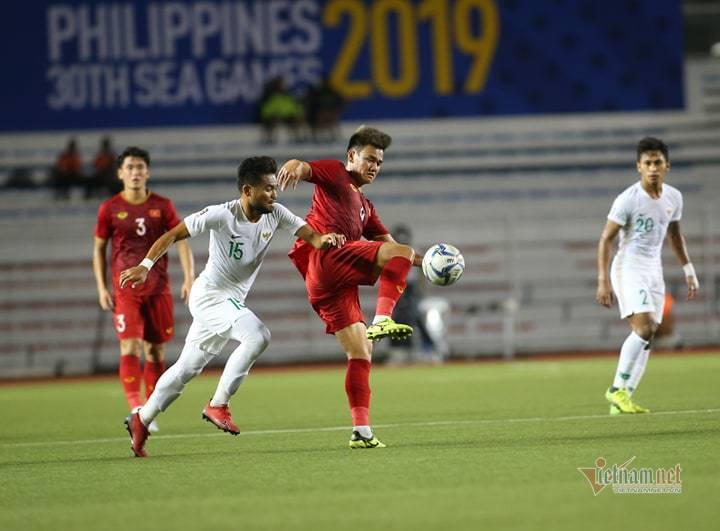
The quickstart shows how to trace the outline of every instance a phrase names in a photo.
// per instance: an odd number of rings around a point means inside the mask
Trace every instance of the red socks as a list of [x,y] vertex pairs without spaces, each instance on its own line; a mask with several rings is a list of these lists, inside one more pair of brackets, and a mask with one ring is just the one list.
[[352,417],[353,426],[369,426],[369,410],[371,390],[369,384],[369,377],[371,365],[370,361],[363,359],[350,359],[348,362],[345,384],[345,388],[349,403]]
[[148,361],[146,358],[144,366],[143,377],[145,385],[145,396],[147,400],[154,390],[157,381],[165,370],[165,361],[154,362]]
[[132,355],[121,355],[119,365],[119,376],[124,389],[125,395],[131,410],[143,404],[140,398],[140,390],[142,379],[142,375],[139,357]]
[[412,266],[411,260],[401,256],[395,256],[389,260],[384,267],[380,276],[380,281],[376,311],[376,315],[384,315],[391,316],[395,306],[398,300],[403,293],[407,285],[406,280],[408,274]]

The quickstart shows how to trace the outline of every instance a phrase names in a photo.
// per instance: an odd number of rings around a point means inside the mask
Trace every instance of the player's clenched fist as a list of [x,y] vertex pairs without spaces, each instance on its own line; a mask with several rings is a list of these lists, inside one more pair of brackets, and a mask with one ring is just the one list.
[[135,287],[136,285],[144,283],[147,277],[148,269],[143,266],[139,265],[134,267],[123,270],[120,275],[120,287],[123,288],[129,283],[131,287]]
[[609,285],[600,283],[598,287],[596,294],[596,300],[600,305],[610,308],[613,302],[613,296],[612,291]]

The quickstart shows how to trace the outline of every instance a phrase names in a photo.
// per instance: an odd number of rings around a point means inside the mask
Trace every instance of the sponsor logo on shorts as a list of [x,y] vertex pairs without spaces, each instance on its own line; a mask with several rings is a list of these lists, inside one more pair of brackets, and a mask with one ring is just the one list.
[[149,209],[149,217],[154,218],[160,218],[161,216],[161,210],[156,208],[152,209]]
[[167,334],[171,334],[173,331],[173,327],[169,327],[165,329],[165,333]]
[[121,220],[127,218],[129,212],[123,211],[117,213],[117,218]]

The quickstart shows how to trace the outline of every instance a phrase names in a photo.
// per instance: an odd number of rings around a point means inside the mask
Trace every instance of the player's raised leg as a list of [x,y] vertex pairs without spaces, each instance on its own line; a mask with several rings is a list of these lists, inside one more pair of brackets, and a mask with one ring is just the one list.
[[394,339],[403,339],[409,337],[413,331],[411,326],[393,322],[392,314],[397,302],[402,295],[407,285],[406,278],[413,264],[414,252],[412,248],[406,245],[396,243],[386,242],[379,249],[376,258],[375,267],[380,270],[380,281],[375,316],[371,325],[367,330],[367,338],[374,342],[386,337],[390,337]]
[[233,420],[229,407],[230,398],[234,395],[248,374],[252,366],[269,345],[270,339],[270,331],[250,310],[244,309],[244,315],[235,321],[230,332],[230,338],[241,343],[230,356],[226,364],[214,395],[203,411],[202,417],[213,424],[219,429],[234,435],[239,435],[239,428]]
[[369,417],[371,391],[369,381],[371,366],[371,353],[372,345],[366,336],[366,328],[363,322],[356,322],[336,332],[335,336],[346,353],[348,361],[345,384],[353,425],[351,439],[349,443],[350,448],[355,449],[382,448],[386,446],[375,437],[371,428]]

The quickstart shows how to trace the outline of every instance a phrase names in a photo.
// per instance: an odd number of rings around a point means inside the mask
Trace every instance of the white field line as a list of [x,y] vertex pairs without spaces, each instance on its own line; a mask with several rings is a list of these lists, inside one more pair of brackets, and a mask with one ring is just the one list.
[[[378,429],[416,427],[429,427],[519,423],[558,422],[582,420],[613,419],[633,417],[633,415],[627,415],[611,416],[607,414],[597,414],[593,415],[584,415],[553,417],[532,417],[501,419],[486,419],[464,420],[432,421],[380,424],[372,426]],[[58,441],[19,442],[13,443],[0,443],[0,448],[12,448],[54,446],[127,442],[129,436],[121,437]],[[349,426],[260,430],[242,431],[240,436],[267,435],[323,432],[349,430]],[[720,412],[720,407],[719,408],[705,409],[662,411],[641,415],[642,417],[657,416],[710,414]],[[194,433],[167,435],[153,435],[151,440],[168,439],[180,439],[223,436],[227,437],[226,433],[217,432],[213,433]]]

